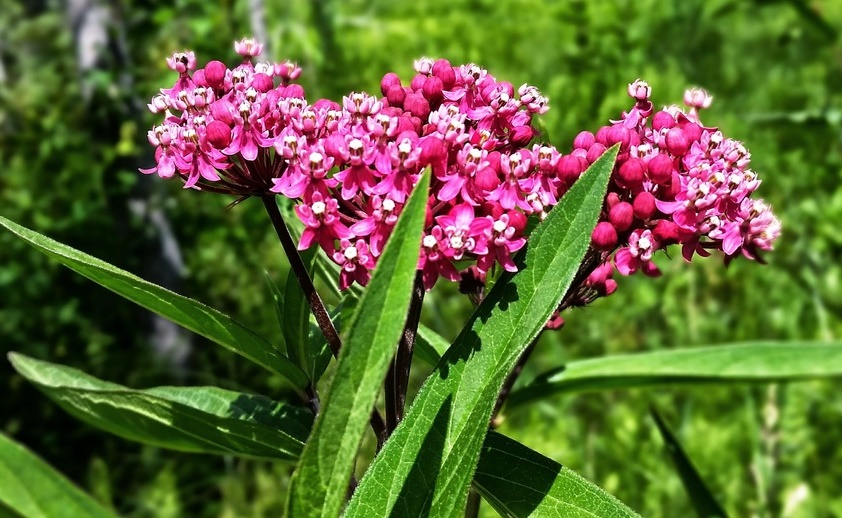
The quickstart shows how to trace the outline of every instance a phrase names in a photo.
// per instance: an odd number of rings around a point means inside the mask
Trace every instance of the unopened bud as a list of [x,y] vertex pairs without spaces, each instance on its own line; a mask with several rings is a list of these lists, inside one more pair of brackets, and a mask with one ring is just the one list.
[[647,164],[648,177],[653,183],[660,184],[664,184],[670,181],[672,177],[673,167],[673,160],[665,154],[660,153],[651,158]]
[[582,149],[587,151],[596,141],[595,136],[591,132],[587,131],[581,131],[575,138],[573,142],[573,147],[576,149]]
[[649,192],[643,191],[636,196],[633,202],[634,215],[642,220],[649,220],[656,211],[655,197]]
[[630,228],[633,222],[634,214],[633,206],[627,202],[620,202],[609,209],[609,219],[616,229],[616,230],[621,232]]
[[231,130],[228,125],[218,120],[214,120],[209,123],[206,128],[206,137],[208,142],[216,149],[224,149],[231,143]]
[[633,189],[639,187],[642,183],[644,179],[646,166],[642,159],[638,158],[630,158],[620,166],[617,174],[620,185],[622,187]]
[[616,246],[618,237],[617,232],[613,225],[611,223],[603,221],[604,222],[599,222],[592,233],[592,241],[594,248],[603,251],[608,251],[612,249]]

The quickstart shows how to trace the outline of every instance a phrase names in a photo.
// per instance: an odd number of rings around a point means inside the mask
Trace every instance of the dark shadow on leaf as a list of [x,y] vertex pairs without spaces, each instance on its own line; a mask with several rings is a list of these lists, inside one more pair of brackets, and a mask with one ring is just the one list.
[[453,346],[447,351],[438,364],[439,376],[444,379],[449,376],[450,366],[468,361],[473,354],[481,349],[482,341],[477,331],[486,324],[492,313],[496,311],[506,311],[511,303],[519,299],[516,283],[511,281],[512,276],[506,273],[506,276],[500,279],[494,286],[486,298],[475,311],[455,341]]
[[230,403],[227,410],[228,417],[244,420],[261,424],[280,430],[301,440],[305,441],[309,435],[314,418],[310,412],[302,408],[295,407],[291,405],[274,401],[262,396],[247,394],[241,394]]
[[481,493],[485,498],[505,502],[505,508],[515,516],[531,516],[551,489],[562,470],[562,465],[538,454],[533,450],[514,440],[495,432],[490,432],[486,437],[477,469],[474,476],[475,485],[482,486]]

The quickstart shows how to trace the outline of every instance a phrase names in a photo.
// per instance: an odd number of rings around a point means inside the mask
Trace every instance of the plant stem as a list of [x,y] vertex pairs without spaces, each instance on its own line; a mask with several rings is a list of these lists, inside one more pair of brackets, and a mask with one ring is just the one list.
[[293,271],[316,319],[319,327],[323,333],[334,356],[338,357],[341,346],[341,340],[331,320],[328,312],[316,289],[304,263],[299,254],[296,246],[285,224],[275,201],[274,195],[262,194],[261,198],[276,232]]
[[[274,195],[262,194],[261,198],[293,271],[306,298],[320,328],[334,356],[338,358],[341,347],[341,340],[303,262],[275,201]],[[370,425],[378,440],[378,451],[388,436],[383,418],[377,410],[373,408],[370,420]],[[309,386],[307,392],[308,396],[311,397],[310,407],[317,412],[319,407],[318,397],[313,386]],[[315,400],[311,399],[315,396]]]
[[417,272],[405,326],[398,348],[387,375],[385,387],[386,417],[386,425],[388,434],[392,433],[402,419],[404,414],[412,358],[423,302],[425,291],[421,272]]
[[465,518],[477,518],[479,515],[479,511],[481,499],[479,494],[472,486],[469,491],[468,499],[466,504],[465,513]]
[[497,417],[504,404],[514,385],[522,371],[525,364],[528,360],[534,350],[541,335],[540,332],[533,341],[526,348],[519,359],[515,367],[506,379],[497,399],[492,415],[490,429],[495,429],[503,422]]

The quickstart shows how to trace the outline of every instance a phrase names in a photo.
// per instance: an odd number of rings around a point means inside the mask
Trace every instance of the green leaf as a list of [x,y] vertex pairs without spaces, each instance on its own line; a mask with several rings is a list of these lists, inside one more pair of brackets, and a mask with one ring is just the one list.
[[312,415],[305,410],[259,396],[229,391],[213,387],[160,387],[143,390],[137,390],[101,380],[72,368],[34,359],[17,353],[9,353],[9,359],[17,372],[73,416],[91,425],[127,439],[181,451],[226,454],[293,461],[298,459],[312,422]]
[[639,515],[596,485],[571,470],[510,438],[495,432],[488,432],[473,480],[473,486],[492,506],[502,517],[553,516],[569,518],[609,518],[638,517]]
[[414,353],[416,357],[432,366],[436,365],[440,359],[442,354],[449,348],[450,343],[440,335],[431,329],[419,323],[416,338],[415,349]]
[[[282,313],[282,330],[287,348],[288,357],[303,370],[313,382],[317,381],[315,375],[317,351],[312,348],[309,337],[311,308],[294,272],[290,269],[286,280]],[[316,256],[319,251],[317,247],[299,252],[307,271],[312,275]]]
[[655,408],[653,406],[651,413],[654,420],[665,443],[665,447],[671,458],[695,509],[700,518],[727,518],[727,514],[715,498],[694,466],[681,445],[670,429],[663,420]]
[[44,254],[57,260],[69,268],[131,301],[215,342],[289,380],[296,387],[301,388],[307,385],[307,375],[288,359],[280,355],[268,341],[224,314],[192,299],[177,294],[140,278],[130,273],[12,222],[0,216],[0,224]]
[[798,342],[757,342],[729,345],[711,346],[609,356],[570,362],[567,366],[540,377],[532,383],[512,393],[507,403],[507,409],[511,410],[525,403],[559,393],[672,385],[747,382],[764,382],[836,376],[842,375],[842,342],[826,343]]
[[29,518],[45,518],[74,516],[95,518],[112,517],[117,516],[102,506],[41,459],[23,446],[0,432],[0,515],[3,515],[3,507],[21,516]]
[[355,312],[340,354],[334,378],[305,449],[298,469],[292,478],[288,506],[288,516],[315,516],[334,517],[339,514],[345,499],[360,443],[406,320],[420,251],[422,229],[424,225],[430,173],[426,171],[407,202],[391,235]]
[[284,317],[283,313],[284,301],[283,293],[279,289],[275,283],[271,278],[268,271],[264,270],[264,274],[265,280],[270,290],[274,305],[276,317],[279,325],[280,335],[279,333],[280,340],[276,347],[277,350],[286,356],[286,343],[284,339],[283,329],[284,325]]
[[605,192],[618,150],[614,148],[607,152],[589,168],[531,235],[525,254],[518,257],[520,273],[504,275],[489,293],[423,386],[404,419],[371,465],[349,504],[347,516],[387,516],[393,513],[410,516],[453,516],[459,514],[464,507],[471,478],[477,463],[496,397],[524,349],[535,339],[569,287],[589,246],[591,232],[602,208]]

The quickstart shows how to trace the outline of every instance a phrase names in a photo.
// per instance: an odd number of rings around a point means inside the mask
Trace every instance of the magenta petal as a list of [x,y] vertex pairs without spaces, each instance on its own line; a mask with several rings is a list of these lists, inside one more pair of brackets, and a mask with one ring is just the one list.
[[355,235],[360,237],[370,235],[374,230],[375,226],[375,222],[373,217],[367,217],[354,224],[350,227],[350,231]]
[[618,272],[625,276],[633,274],[637,268],[637,259],[631,255],[631,253],[628,248],[624,248],[617,251],[614,258],[614,261],[617,268]]

